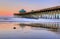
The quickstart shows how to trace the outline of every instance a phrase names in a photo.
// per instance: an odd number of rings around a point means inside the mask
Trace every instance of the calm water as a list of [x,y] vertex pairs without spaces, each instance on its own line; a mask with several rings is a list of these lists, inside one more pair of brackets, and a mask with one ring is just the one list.
[[[60,39],[60,29],[51,29],[38,27],[27,26],[25,25],[26,26],[21,26],[20,23],[16,22],[1,22],[0,25],[0,39]],[[15,26],[15,30],[14,28]]]

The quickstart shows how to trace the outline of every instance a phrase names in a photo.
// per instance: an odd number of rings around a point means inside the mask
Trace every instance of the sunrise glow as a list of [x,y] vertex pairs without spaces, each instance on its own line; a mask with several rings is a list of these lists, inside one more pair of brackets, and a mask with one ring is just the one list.
[[52,7],[55,6],[59,6],[60,4],[60,0],[0,0],[0,16],[13,16],[13,14],[17,12],[21,9],[25,9],[26,11],[37,10],[44,8]]

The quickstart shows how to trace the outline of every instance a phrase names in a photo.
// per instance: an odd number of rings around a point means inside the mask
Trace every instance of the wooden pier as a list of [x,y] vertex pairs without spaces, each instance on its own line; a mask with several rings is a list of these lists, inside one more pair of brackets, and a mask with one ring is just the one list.
[[60,19],[60,6],[54,6],[56,7],[52,7],[39,10],[28,12],[24,12],[20,13],[22,12],[16,13],[14,13],[14,16],[24,18],[34,18],[38,19],[36,18],[40,19],[38,18],[49,19]]

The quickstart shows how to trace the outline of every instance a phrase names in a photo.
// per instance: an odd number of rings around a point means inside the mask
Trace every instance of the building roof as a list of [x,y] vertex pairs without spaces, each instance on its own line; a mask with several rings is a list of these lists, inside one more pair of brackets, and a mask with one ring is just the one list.
[[18,13],[13,14],[15,15],[19,15],[30,14],[36,13],[43,12],[49,11],[60,10],[60,6],[54,6],[56,7],[47,8],[39,10],[28,12],[16,14]]
[[25,13],[27,11],[23,9],[22,9],[18,11],[20,12],[18,13]]

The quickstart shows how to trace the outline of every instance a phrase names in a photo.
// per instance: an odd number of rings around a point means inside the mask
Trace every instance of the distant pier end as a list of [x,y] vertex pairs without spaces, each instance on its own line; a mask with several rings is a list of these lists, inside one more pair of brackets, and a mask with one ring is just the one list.
[[52,19],[60,19],[60,6],[54,6],[56,7],[47,8],[35,11],[27,12],[23,9],[17,14],[18,13],[14,13],[14,15],[22,18],[37,18],[35,19],[39,18]]

